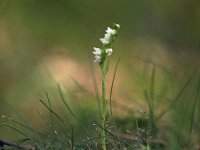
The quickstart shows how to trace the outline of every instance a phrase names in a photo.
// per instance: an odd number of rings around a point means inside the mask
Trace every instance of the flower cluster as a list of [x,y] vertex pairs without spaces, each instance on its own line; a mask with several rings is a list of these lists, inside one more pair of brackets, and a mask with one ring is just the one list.
[[105,59],[106,56],[110,56],[111,55],[113,51],[112,49],[112,45],[111,45],[113,41],[114,37],[116,37],[116,36],[118,32],[118,28],[119,30],[120,26],[119,24],[115,24],[114,23],[113,28],[107,27],[106,32],[103,38],[100,38],[101,43],[102,41],[103,47],[104,48],[100,48],[94,47],[93,50],[94,50],[93,53],[95,56],[94,64],[95,63],[100,63],[104,60],[101,59]]

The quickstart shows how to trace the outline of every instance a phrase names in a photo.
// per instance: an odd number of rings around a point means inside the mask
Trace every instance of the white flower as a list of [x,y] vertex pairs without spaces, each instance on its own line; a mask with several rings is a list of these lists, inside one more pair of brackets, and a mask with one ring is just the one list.
[[95,58],[94,63],[100,63],[101,61],[101,56],[97,55],[95,55]]
[[112,29],[109,27],[108,27],[106,31],[107,34],[112,35],[116,34],[116,30]]
[[92,52],[94,55],[101,55],[101,49],[99,48],[94,47],[93,49],[95,50]]
[[113,51],[112,48],[108,48],[110,49],[106,49],[106,52],[109,57],[111,55]]
[[109,27],[108,27],[106,31],[106,35],[105,33],[104,38],[101,38],[100,41],[101,41],[103,45],[108,45],[111,41],[112,36],[116,34],[116,30],[112,29]]
[[106,33],[104,36],[104,38],[108,40],[109,42],[110,40],[112,35],[110,33]]
[[93,49],[95,50],[92,52],[95,56],[95,58],[94,63],[98,63],[102,60],[101,59],[102,50],[99,48],[94,47]]
[[118,30],[121,27],[119,26],[121,25],[117,24],[112,25],[114,26],[113,28],[107,27],[107,29],[105,31],[104,37],[102,38],[100,38],[101,43],[103,44],[103,48],[102,49],[94,47],[93,50],[95,51],[91,52],[95,55],[95,57],[94,63],[104,63],[104,62],[106,58],[106,56],[110,56],[113,52],[112,45],[111,45],[113,41],[117,34]]
[[[100,42],[101,41],[103,45],[107,45],[111,43],[112,39],[112,37],[116,35],[117,33],[117,31],[116,30],[109,27],[107,27],[106,32],[104,36],[104,38],[100,38]],[[119,26],[120,25],[116,25],[118,29]]]
[[103,45],[106,45],[110,43],[110,38],[108,34],[107,35],[106,33],[104,38],[100,38],[100,42],[101,41]]
[[120,26],[119,24],[115,24],[115,25],[119,30]]

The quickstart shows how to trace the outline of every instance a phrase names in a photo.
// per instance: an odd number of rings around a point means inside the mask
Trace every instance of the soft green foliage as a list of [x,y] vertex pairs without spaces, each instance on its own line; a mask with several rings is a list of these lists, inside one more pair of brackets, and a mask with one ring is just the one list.
[[[156,1],[128,0],[124,1],[118,0],[84,1],[62,0],[0,0],[0,116],[0,139],[15,141],[20,145],[44,150],[49,149],[102,149],[101,138],[106,140],[107,149],[164,150],[192,150],[199,149],[200,133],[200,88],[199,57],[200,21],[199,17],[200,1],[194,0],[164,0]],[[95,70],[96,66],[90,64],[91,68],[88,67],[89,58],[91,58],[91,45],[98,45],[97,39],[102,33],[102,29],[112,21],[119,21],[123,28],[120,32],[119,40],[112,46],[106,36],[101,39],[104,57],[101,62],[102,73]],[[107,88],[107,92],[103,93],[103,102],[99,89],[101,80],[96,73],[104,75],[107,71],[107,81],[103,78],[103,85]],[[114,68],[114,62],[120,56],[120,65],[118,60]],[[93,80],[94,86],[88,83],[87,80]],[[113,56],[108,58],[114,49]],[[97,98],[93,95],[95,90]],[[110,64],[106,59],[111,59]],[[72,78],[73,86],[70,86]],[[112,28],[117,28],[116,24]],[[106,107],[110,104],[110,108]]]
[[[134,114],[126,119],[122,119],[116,118],[114,111],[113,113],[112,95],[119,62],[119,58],[115,66],[109,96],[110,116],[107,109],[108,101],[106,90],[106,79],[109,68],[108,57],[109,56],[106,50],[112,48],[113,37],[111,43],[103,44],[103,48],[101,49],[101,53],[94,53],[95,55],[99,55],[101,59],[97,61],[101,71],[102,94],[100,100],[100,105],[99,110],[97,108],[85,111],[80,109],[75,109],[71,106],[69,97],[73,95],[64,93],[61,85],[59,85],[57,90],[63,106],[64,113],[57,112],[54,107],[48,93],[46,91],[46,100],[40,100],[41,103],[47,111],[49,115],[49,118],[38,109],[38,117],[41,117],[42,121],[48,129],[44,132],[34,128],[26,123],[4,116],[2,116],[2,119],[7,119],[7,123],[1,124],[1,128],[7,127],[12,130],[21,135],[19,142],[23,144],[18,144],[26,150],[29,146],[33,149],[45,150],[48,149],[70,149],[74,150],[89,149],[120,149],[149,150],[170,149],[174,150],[183,149],[194,149],[197,145],[200,135],[199,136],[200,122],[199,117],[200,105],[200,80],[198,71],[193,71],[190,76],[185,79],[183,83],[175,80],[171,74],[161,67],[154,63],[152,64],[147,62],[151,69],[147,75],[148,79],[145,81],[148,81],[147,89],[144,89],[144,98],[143,105],[147,108],[143,110],[139,109],[139,114]],[[81,90],[86,90],[86,93],[90,92],[76,82]],[[163,76],[162,83],[158,84],[157,79],[161,80],[159,76]],[[81,115],[81,111],[85,113],[90,113],[90,116]],[[117,24],[114,24],[114,29],[118,32],[119,27],[115,28]],[[93,95],[87,98],[94,99]],[[99,111],[100,117],[98,117],[98,110]],[[164,107],[161,109],[158,107]]]

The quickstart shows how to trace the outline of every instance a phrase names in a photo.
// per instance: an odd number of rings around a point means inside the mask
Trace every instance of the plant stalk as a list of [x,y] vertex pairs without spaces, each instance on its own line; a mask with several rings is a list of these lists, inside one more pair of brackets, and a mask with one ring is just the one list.
[[101,137],[101,141],[102,149],[105,150],[106,150],[106,140],[105,129],[105,125],[107,113],[107,107],[106,92],[106,72],[104,71],[104,64],[102,64],[103,66],[101,69],[102,73],[102,101],[101,101],[102,103],[101,116],[102,114],[101,119],[101,124],[102,128]]

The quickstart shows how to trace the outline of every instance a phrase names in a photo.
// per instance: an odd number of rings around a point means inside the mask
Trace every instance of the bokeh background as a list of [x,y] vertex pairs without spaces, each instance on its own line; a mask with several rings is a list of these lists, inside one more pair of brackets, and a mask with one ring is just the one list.
[[[94,73],[97,78],[97,83],[100,84],[98,77],[98,66],[93,63],[93,59],[92,50],[94,46],[100,47],[101,45],[99,38],[103,37],[105,29],[115,23],[119,23],[121,27],[120,33],[113,46],[114,52],[110,60],[111,65],[108,77],[108,90],[109,90],[115,63],[120,56],[120,62],[114,88],[113,95],[114,100],[113,105],[116,116],[120,118],[125,118],[136,113],[138,109],[147,109],[144,98],[144,90],[148,90],[153,66],[156,66],[156,88],[159,94],[167,91],[167,98],[173,98],[194,70],[198,70],[200,62],[199,58],[200,54],[199,50],[200,46],[200,1],[196,0],[155,0],[151,1],[145,0],[101,0],[97,1],[93,0],[0,0],[0,116],[5,115],[14,118],[19,121],[25,122],[35,128],[42,130],[46,130],[45,125],[38,113],[37,110],[41,111],[45,117],[45,109],[39,101],[41,99],[47,101],[46,94],[47,91],[55,109],[63,116],[64,110],[60,109],[63,105],[58,94],[57,83],[61,85],[70,105],[75,112],[85,118],[92,118],[93,114],[98,114],[97,109],[98,108],[94,90]],[[14,132],[3,126],[0,130],[0,138],[14,139],[19,137]],[[85,122],[90,122],[90,119],[85,119]],[[164,107],[159,105],[158,110]],[[2,118],[1,123],[6,122]]]

